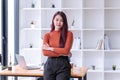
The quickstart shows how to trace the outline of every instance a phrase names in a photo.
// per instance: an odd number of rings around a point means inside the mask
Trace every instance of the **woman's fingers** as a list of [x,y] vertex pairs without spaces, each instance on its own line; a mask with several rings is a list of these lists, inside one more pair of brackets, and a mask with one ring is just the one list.
[[47,43],[44,44],[49,47],[49,44]]

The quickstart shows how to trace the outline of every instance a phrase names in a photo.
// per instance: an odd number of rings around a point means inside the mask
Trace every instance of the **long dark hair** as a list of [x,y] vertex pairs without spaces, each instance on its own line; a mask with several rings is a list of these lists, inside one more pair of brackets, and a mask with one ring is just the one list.
[[59,11],[55,13],[52,20],[51,31],[51,32],[54,31],[55,27],[53,22],[55,17],[58,15],[60,15],[62,17],[63,21],[63,27],[61,28],[60,41],[59,43],[61,48],[63,48],[65,46],[67,34],[68,28],[67,18],[64,12],[60,11]]

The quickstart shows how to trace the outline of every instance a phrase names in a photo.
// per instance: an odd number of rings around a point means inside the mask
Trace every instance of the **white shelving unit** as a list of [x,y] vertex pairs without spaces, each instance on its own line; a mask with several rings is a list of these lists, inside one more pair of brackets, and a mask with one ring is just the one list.
[[[74,35],[74,39],[73,46],[71,51],[73,54],[71,60],[76,66],[80,66],[80,67],[84,66],[88,67],[87,80],[109,80],[113,79],[114,80],[118,80],[120,77],[120,62],[119,64],[120,58],[119,60],[120,54],[120,43],[119,39],[120,39],[120,11],[120,0],[20,0],[19,11],[19,30],[20,38],[19,45],[20,54],[25,54],[26,52],[28,56],[29,53],[37,53],[42,55],[41,49],[43,34],[49,31],[52,19],[53,16],[55,12],[60,10],[65,12],[67,16],[69,28],[73,33]],[[112,66],[113,64],[117,65],[117,70],[112,70]],[[35,24],[34,28],[31,28],[31,21]],[[107,35],[108,44],[105,39],[104,39],[104,35]],[[44,62],[45,61],[43,57],[41,57],[39,61]],[[105,48],[109,43],[109,49]],[[92,69],[93,64],[95,66],[95,70]],[[74,26],[71,25],[74,20]],[[32,44],[32,49],[31,47]],[[36,54],[35,57],[37,56]],[[33,59],[34,61],[34,56]]]

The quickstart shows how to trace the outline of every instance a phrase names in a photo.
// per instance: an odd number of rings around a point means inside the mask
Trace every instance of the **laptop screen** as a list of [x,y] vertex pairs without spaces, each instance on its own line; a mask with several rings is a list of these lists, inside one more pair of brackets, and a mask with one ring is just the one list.
[[16,55],[16,58],[19,66],[25,69],[27,68],[27,67],[24,57],[20,55]]

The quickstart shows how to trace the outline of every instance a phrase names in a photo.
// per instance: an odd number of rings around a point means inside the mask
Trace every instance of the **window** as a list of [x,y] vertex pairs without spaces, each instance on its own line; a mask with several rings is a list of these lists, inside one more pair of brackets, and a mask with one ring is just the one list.
[[1,9],[2,7],[2,1],[0,0],[0,55],[2,52],[2,31],[1,33],[2,29],[2,26],[1,22],[2,16],[1,18],[2,14],[1,15],[2,11]]
[[14,31],[15,33],[14,28],[14,18],[15,20],[14,15],[14,0],[8,0],[8,64],[10,60],[10,56],[11,56],[11,60],[13,64],[14,62],[14,55],[15,51],[14,53],[15,49],[14,51],[15,47],[14,49],[14,41],[15,43],[14,39],[15,41],[14,36]]

